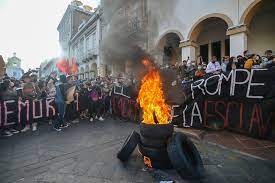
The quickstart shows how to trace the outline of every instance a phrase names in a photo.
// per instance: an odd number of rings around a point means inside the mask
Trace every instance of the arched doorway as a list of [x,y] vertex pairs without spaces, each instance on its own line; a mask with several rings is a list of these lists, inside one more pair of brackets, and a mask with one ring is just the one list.
[[170,65],[174,65],[176,62],[181,61],[181,48],[179,47],[181,39],[182,36],[180,36],[176,33],[172,32],[168,33],[166,33],[160,40],[157,45],[157,50],[156,48],[155,54],[157,62],[161,65],[166,65],[166,64]]
[[265,50],[275,50],[275,16],[275,1],[273,0],[264,0],[260,1],[255,1],[258,2],[253,4],[254,6],[247,9],[241,19],[241,23],[245,24],[246,25],[248,30],[247,35],[247,41],[248,49],[255,53],[262,55],[264,55]]
[[233,25],[233,23],[227,16],[220,14],[214,14],[212,15],[208,15],[202,18],[196,23],[194,25],[191,29],[191,30],[188,36],[189,41],[196,43],[197,47],[195,52],[196,56],[201,56],[204,62],[208,62],[211,58],[212,56],[216,56],[220,61],[223,56],[229,56],[230,54],[230,43],[229,36],[226,35],[228,27]]

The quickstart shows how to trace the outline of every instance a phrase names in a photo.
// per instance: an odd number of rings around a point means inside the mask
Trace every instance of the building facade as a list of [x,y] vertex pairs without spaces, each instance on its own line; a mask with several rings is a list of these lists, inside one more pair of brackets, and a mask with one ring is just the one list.
[[69,43],[71,39],[79,30],[89,19],[92,15],[92,12],[87,9],[87,10],[82,7],[81,8],[82,4],[80,1],[73,1],[67,8],[57,28],[57,29],[59,33],[59,43],[62,50],[62,56],[67,57],[70,55],[70,50]]
[[200,55],[206,63],[213,56],[217,56],[219,60],[224,56],[234,56],[241,55],[246,50],[262,55],[268,49],[275,50],[275,21],[271,21],[275,19],[275,12],[273,11],[275,7],[275,1],[271,0],[181,0],[173,0],[169,1],[161,0],[157,3],[152,0],[147,0],[148,13],[148,26],[152,28],[148,32],[148,47],[150,52],[154,53],[159,62],[163,64],[168,63],[173,63],[185,59],[196,60]]
[[59,77],[61,73],[59,72],[57,66],[56,68],[56,63],[57,63],[59,59],[57,58],[53,58],[49,60],[47,60],[41,63],[39,71],[39,77],[42,78],[47,78],[52,72],[56,72],[58,77]]
[[4,60],[1,54],[0,57],[0,78],[4,77],[4,75],[6,72],[6,65]]
[[13,53],[13,56],[7,59],[6,70],[6,74],[10,77],[17,78],[15,79],[20,79],[24,73],[23,69],[21,67],[21,59],[19,59],[16,55],[16,53]]
[[92,10],[92,8],[86,5],[84,7],[78,0],[76,5],[76,1],[73,1],[68,7],[58,27],[60,43],[65,57],[69,58],[69,60],[76,59],[78,65],[79,75],[79,79],[90,79],[94,78],[98,76],[105,76],[107,72],[106,64],[103,63],[100,56],[100,43],[102,39],[102,31],[103,27],[102,22],[102,11],[100,7]]
[[100,8],[99,8],[94,11],[92,16],[90,18],[79,30],[71,39],[69,43],[70,51],[70,58],[76,58],[77,62],[79,65],[79,77],[82,79],[90,79],[95,78],[98,76],[105,76],[107,71],[106,70],[106,64],[102,63],[100,52],[100,43],[102,39],[102,25],[101,18],[102,12]]

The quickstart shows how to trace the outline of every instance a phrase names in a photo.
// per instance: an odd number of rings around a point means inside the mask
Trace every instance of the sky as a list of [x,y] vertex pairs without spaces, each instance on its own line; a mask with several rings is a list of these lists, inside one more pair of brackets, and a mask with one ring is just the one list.
[[[25,71],[31,68],[37,68],[44,60],[59,56],[61,52],[59,47],[57,27],[67,7],[72,0],[0,0],[0,56],[1,54],[6,62],[7,58],[12,56],[15,51],[18,58],[22,59],[22,67]],[[96,8],[101,0],[80,0],[85,4],[89,5]]]

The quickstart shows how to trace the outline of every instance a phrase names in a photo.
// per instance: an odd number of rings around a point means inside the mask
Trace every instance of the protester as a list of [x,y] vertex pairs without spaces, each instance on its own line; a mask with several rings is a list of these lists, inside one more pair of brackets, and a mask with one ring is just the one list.
[[198,69],[195,73],[195,77],[199,79],[205,76],[205,71],[203,70],[203,66],[202,65],[198,65]]
[[[23,78],[24,83],[23,86],[23,98],[21,98],[25,101],[26,100],[32,100],[36,99],[38,95],[37,94],[37,88],[33,82],[32,81],[32,77],[28,74],[26,74]],[[26,126],[21,130],[21,132],[25,132],[31,129],[29,128],[32,127],[32,131],[36,131],[37,129],[37,123],[34,119],[30,119],[29,123],[28,124],[25,120],[22,124]]]
[[[12,100],[16,100],[17,98],[17,94],[13,89],[14,84],[9,79],[5,79],[2,84],[1,89],[2,87],[1,96],[2,96],[1,99],[5,101]],[[5,127],[1,130],[2,132],[0,133],[4,136],[8,137],[18,133],[20,132],[15,128],[17,127],[16,124],[11,126]],[[14,116],[11,117],[14,118]]]
[[252,55],[247,55],[247,59],[248,58],[246,62],[245,63],[244,68],[247,69],[252,69],[253,66],[259,64],[258,62],[258,58],[256,57],[259,57],[255,54],[250,54]]
[[60,78],[60,80],[57,86],[56,87],[56,92],[55,101],[58,112],[57,113],[57,118],[54,120],[53,125],[54,130],[59,131],[61,131],[61,127],[64,128],[65,128],[69,126],[64,120],[65,116],[66,104],[65,100],[66,96],[66,88],[67,90],[66,81],[67,83],[65,75],[61,75]]
[[[228,66],[229,62],[229,58],[230,57],[226,56],[224,58],[223,56],[221,67],[222,72],[226,72],[229,71],[229,67]],[[230,69],[231,71],[231,68]]]
[[221,66],[219,62],[218,63],[217,58],[216,56],[212,56],[212,58],[211,62],[209,62],[206,69],[206,73],[208,74],[212,73],[210,74],[219,74],[221,71]]
[[[94,122],[93,121],[98,119],[99,121],[103,121],[103,112],[102,103],[103,105],[102,98],[102,92],[100,88],[97,84],[96,82],[92,82],[92,83],[91,87],[88,88],[89,94],[90,103],[89,110],[90,118],[90,122]],[[99,79],[96,80],[99,81]]]

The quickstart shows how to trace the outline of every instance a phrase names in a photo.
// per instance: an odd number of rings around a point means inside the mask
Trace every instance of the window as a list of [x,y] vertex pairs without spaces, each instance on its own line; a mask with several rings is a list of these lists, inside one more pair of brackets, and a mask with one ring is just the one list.
[[92,48],[94,51],[96,44],[96,34],[94,32],[92,35]]

